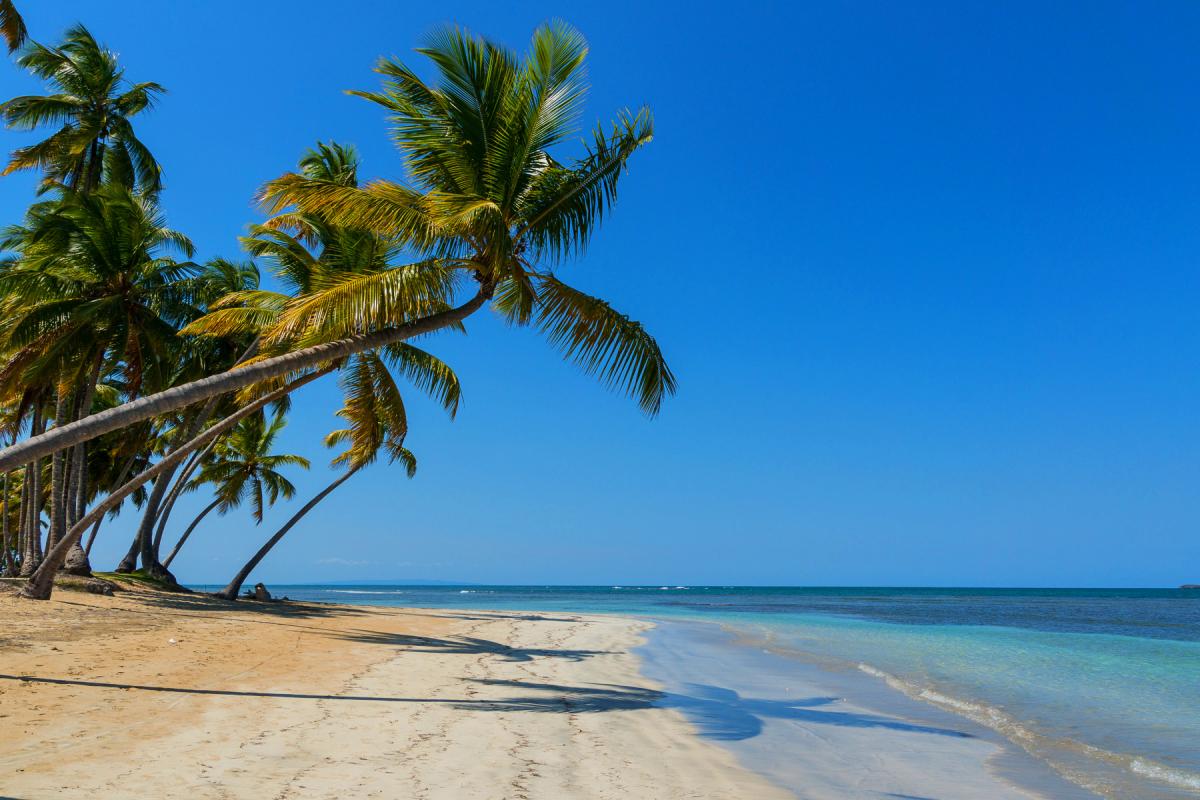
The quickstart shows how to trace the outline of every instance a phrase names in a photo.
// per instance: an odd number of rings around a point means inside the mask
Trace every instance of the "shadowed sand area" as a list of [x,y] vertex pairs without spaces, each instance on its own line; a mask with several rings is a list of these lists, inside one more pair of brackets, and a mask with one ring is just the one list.
[[[779,798],[793,796],[738,765],[732,753],[698,735],[680,711],[698,699],[669,694],[639,674],[638,659],[630,653],[647,625],[636,620],[566,615],[434,611],[289,603],[225,603],[198,596],[126,592],[114,597],[59,592],[47,605],[0,597],[0,610],[7,622],[0,643],[0,796],[16,798],[132,797],[143,788],[162,798],[564,798]],[[767,713],[821,714],[819,697],[808,708],[762,710]]]

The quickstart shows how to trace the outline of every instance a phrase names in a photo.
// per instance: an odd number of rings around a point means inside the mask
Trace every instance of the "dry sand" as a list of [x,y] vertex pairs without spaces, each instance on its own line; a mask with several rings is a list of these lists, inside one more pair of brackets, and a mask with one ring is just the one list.
[[792,796],[740,766],[728,751],[699,737],[679,712],[653,706],[655,685],[641,676],[631,652],[646,624],[635,620],[586,616],[439,611],[302,604],[224,603],[196,596],[125,592],[115,597],[59,592],[47,604],[0,597],[0,796],[8,798],[330,798],[546,798],[782,798]]

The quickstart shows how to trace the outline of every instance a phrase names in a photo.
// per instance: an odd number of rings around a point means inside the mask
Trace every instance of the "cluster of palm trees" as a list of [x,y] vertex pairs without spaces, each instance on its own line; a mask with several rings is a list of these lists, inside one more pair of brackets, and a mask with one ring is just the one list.
[[[4,230],[0,248],[0,571],[24,578],[24,597],[49,598],[57,572],[90,573],[89,552],[99,530],[130,501],[137,511],[128,553],[117,568],[173,583],[169,567],[206,516],[249,505],[257,522],[272,503],[295,495],[285,470],[309,467],[306,458],[273,452],[293,391],[333,373],[342,385],[341,426],[325,438],[340,474],[280,528],[219,594],[233,599],[252,570],[307,511],[356,473],[381,457],[414,475],[416,459],[404,446],[408,426],[401,386],[416,388],[455,415],[462,393],[454,370],[411,340],[445,329],[461,330],[469,316],[488,305],[511,325],[536,327],[566,357],[655,415],[676,384],[656,342],[640,324],[560,280],[554,268],[582,253],[613,202],[629,157],[652,138],[649,112],[623,113],[590,133],[578,158],[563,161],[553,155],[574,133],[585,99],[585,40],[562,22],[540,26],[523,56],[459,29],[445,28],[417,52],[431,61],[436,79],[427,82],[398,60],[380,61],[381,89],[355,93],[386,108],[407,180],[361,181],[355,150],[330,141],[304,154],[296,171],[266,182],[258,198],[269,217],[242,238],[248,260],[198,262],[188,237],[166,226],[160,209],[161,169],[133,124],[165,92],[159,84],[128,81],[116,58],[79,25],[55,47],[25,41],[24,25],[8,0],[0,0],[0,27],[20,65],[48,83],[50,94],[12,98],[0,110],[10,129],[54,129],[46,138],[15,151],[4,172],[39,170],[39,194],[22,221]],[[167,558],[160,558],[175,503],[187,492],[210,492],[212,500],[181,532]],[[260,265],[271,269],[270,288],[260,281]]]

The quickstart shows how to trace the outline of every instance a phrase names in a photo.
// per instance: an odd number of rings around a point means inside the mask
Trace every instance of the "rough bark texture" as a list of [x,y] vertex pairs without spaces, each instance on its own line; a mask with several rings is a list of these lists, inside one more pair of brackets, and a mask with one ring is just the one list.
[[52,592],[54,575],[62,564],[70,547],[79,540],[84,530],[102,518],[104,514],[121,503],[130,494],[147,481],[155,478],[169,469],[173,469],[193,451],[230,429],[242,419],[274,401],[332,371],[332,365],[297,379],[282,387],[267,394],[221,421],[176,450],[157,464],[129,481],[98,505],[67,532],[66,537],[49,553],[21,591],[21,596],[30,599],[48,599]]
[[480,308],[491,296],[491,287],[485,285],[472,299],[460,306],[401,326],[306,348],[175,387],[98,413],[46,434],[33,437],[0,451],[0,472],[33,459],[41,458],[108,432],[118,430],[138,422],[267,380],[438,330],[459,322]]
[[86,577],[91,575],[90,563],[86,551],[82,548],[77,540],[68,551],[63,564],[62,571],[67,574]]
[[272,536],[234,577],[225,588],[215,594],[216,596],[229,600],[236,600],[242,585],[253,570],[290,529],[324,498],[358,471],[358,467],[349,470],[330,484],[313,498],[294,515]]

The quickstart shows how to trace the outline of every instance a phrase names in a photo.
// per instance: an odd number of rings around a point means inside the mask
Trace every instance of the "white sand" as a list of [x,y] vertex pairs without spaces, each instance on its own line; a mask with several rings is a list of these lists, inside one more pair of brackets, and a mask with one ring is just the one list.
[[[85,682],[67,685],[0,679],[0,796],[20,798],[454,798],[780,798],[792,796],[739,765],[731,753],[699,737],[678,712],[651,706],[653,685],[639,676],[637,659],[629,653],[645,623],[625,619],[564,616],[524,619],[519,615],[335,607],[315,616],[282,617],[185,600],[182,608],[164,608],[161,601],[58,594],[51,607],[0,599],[6,631],[0,645],[0,673]],[[99,681],[156,688],[111,688],[93,685]],[[204,694],[160,689],[199,689]]]
[[[667,800],[733,798],[1013,800],[1038,796],[1015,788],[992,769],[1000,747],[983,738],[929,732],[862,707],[788,672],[786,692],[770,681],[756,687],[726,650],[690,647],[686,639],[655,641],[649,679],[632,649],[642,642],[648,623],[615,617],[282,604],[224,604],[203,598],[124,593],[114,598],[62,592],[46,605],[0,595],[0,797],[39,800],[43,798],[360,798],[473,800],[594,798]],[[731,724],[740,734],[717,744]],[[679,683],[701,676],[707,688]]]

